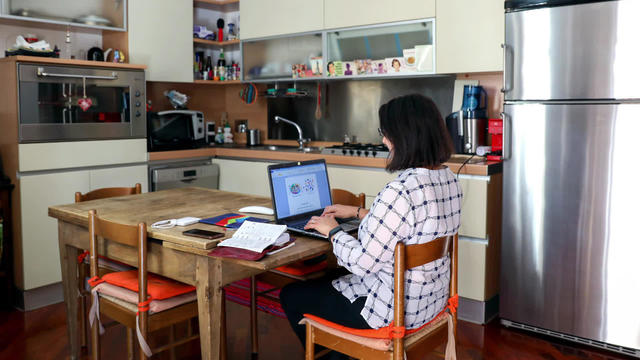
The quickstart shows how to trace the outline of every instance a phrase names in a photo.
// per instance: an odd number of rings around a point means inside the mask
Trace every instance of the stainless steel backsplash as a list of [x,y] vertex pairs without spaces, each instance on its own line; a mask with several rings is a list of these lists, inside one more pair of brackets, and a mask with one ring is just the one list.
[[455,76],[437,76],[432,77],[405,79],[364,80],[335,80],[323,83],[321,106],[323,116],[319,119],[314,119],[317,103],[317,82],[300,82],[297,88],[309,91],[309,97],[293,98],[268,98],[268,139],[297,139],[297,132],[293,126],[283,123],[275,124],[273,118],[276,114],[298,123],[302,129],[304,137],[317,141],[343,141],[345,134],[356,137],[356,142],[369,143],[381,143],[377,130],[379,126],[378,111],[380,106],[395,97],[415,93],[421,94],[434,99],[444,119],[451,110]]

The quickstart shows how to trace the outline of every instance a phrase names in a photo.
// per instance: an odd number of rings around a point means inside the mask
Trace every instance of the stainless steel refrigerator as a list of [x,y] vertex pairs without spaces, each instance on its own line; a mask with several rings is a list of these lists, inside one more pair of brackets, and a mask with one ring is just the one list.
[[512,0],[505,3],[504,143],[504,169],[500,312],[503,324],[596,346],[640,357],[640,0],[602,1],[576,1]]

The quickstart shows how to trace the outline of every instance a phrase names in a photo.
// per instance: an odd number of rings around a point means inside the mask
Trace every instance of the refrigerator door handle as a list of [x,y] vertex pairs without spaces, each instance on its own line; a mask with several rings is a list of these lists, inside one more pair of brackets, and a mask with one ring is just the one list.
[[503,75],[503,87],[502,87],[500,92],[505,93],[513,89],[507,86],[511,86],[512,85],[512,81],[507,81],[507,74],[513,73],[507,70],[509,69],[513,70],[513,66],[509,67],[507,65],[507,55],[509,47],[506,43],[502,43],[501,47],[503,51],[503,66],[504,70]]
[[501,112],[500,114],[503,121],[503,131],[502,135],[503,139],[502,143],[503,145],[503,161],[508,160],[511,156],[511,150],[510,152],[511,144],[511,131],[509,117],[505,112]]

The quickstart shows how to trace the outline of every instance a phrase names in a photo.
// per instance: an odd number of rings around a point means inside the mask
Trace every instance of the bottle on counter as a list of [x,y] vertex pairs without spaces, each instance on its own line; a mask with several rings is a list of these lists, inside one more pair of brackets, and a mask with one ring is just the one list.
[[214,140],[216,144],[222,144],[224,143],[224,139],[223,128],[221,124],[219,127],[218,125],[216,136],[215,134]]
[[231,129],[230,125],[228,121],[226,121],[224,127],[224,143],[233,143],[233,134],[231,133]]

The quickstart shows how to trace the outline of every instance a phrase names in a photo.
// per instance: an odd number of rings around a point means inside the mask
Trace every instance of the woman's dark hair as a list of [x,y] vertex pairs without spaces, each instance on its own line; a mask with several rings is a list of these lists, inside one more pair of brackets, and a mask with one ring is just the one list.
[[451,139],[441,115],[436,105],[431,99],[419,94],[413,94],[395,98],[380,107],[379,112],[380,128],[385,137],[393,144],[393,155],[387,166],[387,171],[394,171],[417,167],[436,167],[448,160],[453,152],[453,147]]

